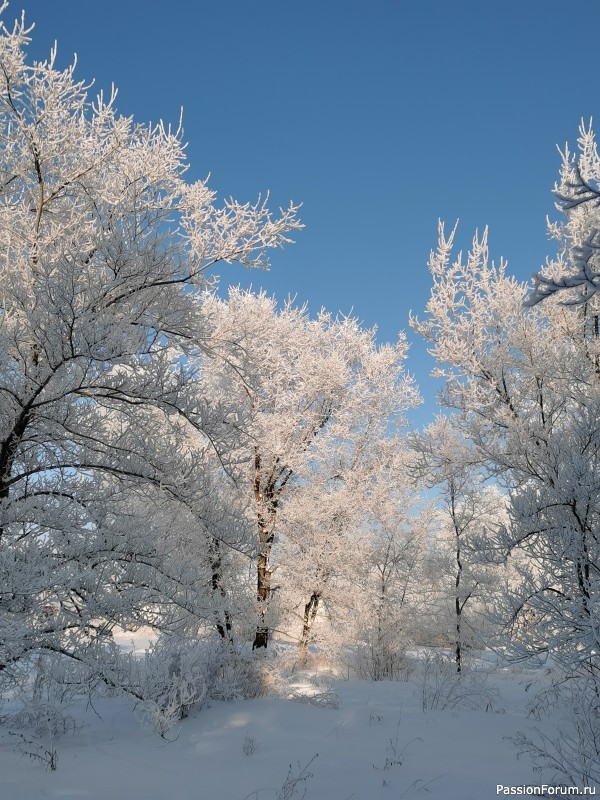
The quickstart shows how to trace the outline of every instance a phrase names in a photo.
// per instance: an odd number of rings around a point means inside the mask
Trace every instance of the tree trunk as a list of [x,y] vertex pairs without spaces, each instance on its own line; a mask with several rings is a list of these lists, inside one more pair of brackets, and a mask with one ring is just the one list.
[[305,661],[308,654],[308,646],[311,630],[318,610],[320,599],[320,593],[314,591],[304,609],[303,628],[302,634],[299,645],[300,651],[300,657],[301,661]]
[[461,557],[461,531],[457,519],[457,514],[455,492],[454,486],[450,486],[451,513],[456,537],[455,540],[456,550],[455,554],[456,560],[455,587],[455,628],[456,632],[455,651],[455,660],[457,673],[461,674],[462,666],[462,640],[461,633],[462,611],[465,603],[461,604],[460,591],[461,578],[463,569]]
[[271,571],[269,562],[270,548],[270,544],[262,542],[263,548],[258,558],[257,579],[257,596],[259,612],[259,620],[253,644],[253,649],[264,648],[268,647],[269,635],[269,629],[265,622],[267,612],[272,589],[271,584]]
[[[16,420],[11,431],[4,441],[0,446],[0,500],[8,499],[9,493],[10,479],[14,460],[17,449],[20,444],[30,421],[30,414],[28,409],[25,409]],[[2,525],[0,525],[0,540],[4,531]]]
[[[218,595],[224,601],[226,597],[226,591],[223,582],[222,560],[220,542],[214,538],[211,543],[210,553],[211,557],[211,572],[212,570],[211,583],[213,596]],[[221,616],[220,609],[217,613],[217,620],[215,624],[217,631],[222,638],[232,642],[232,627],[231,616],[227,608],[223,608]]]
[[461,612],[460,599],[457,595],[455,599],[456,615],[456,632],[455,655],[455,660],[457,673],[461,673],[462,666],[461,653]]
[[269,628],[266,622],[267,614],[273,590],[271,580],[270,555],[274,537],[274,529],[277,510],[276,488],[271,477],[263,487],[262,474],[262,465],[260,449],[256,446],[254,454],[254,492],[256,507],[259,551],[257,566],[257,584],[258,622],[252,649],[267,648],[269,641]]

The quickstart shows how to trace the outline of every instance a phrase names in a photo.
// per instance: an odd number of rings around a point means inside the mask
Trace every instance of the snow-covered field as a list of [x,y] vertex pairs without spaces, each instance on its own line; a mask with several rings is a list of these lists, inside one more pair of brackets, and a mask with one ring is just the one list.
[[[424,709],[423,682],[417,670],[406,682],[381,682],[335,679],[322,673],[296,673],[286,679],[294,700],[268,698],[231,702],[215,702],[190,714],[173,733],[173,741],[167,742],[139,723],[130,702],[120,697],[102,699],[86,710],[85,701],[69,710],[81,723],[76,734],[63,736],[56,744],[58,759],[55,772],[24,754],[28,745],[5,733],[0,740],[0,799],[5,800],[35,800],[39,798],[85,798],[91,800],[298,800],[394,800],[405,799],[483,800],[497,796],[497,784],[508,786],[539,785],[553,776],[536,773],[527,757],[519,758],[507,736],[540,727],[551,734],[557,720],[533,720],[525,711],[536,686],[540,689],[546,677],[543,670],[515,670],[489,663],[488,687],[498,693],[478,711],[464,708]],[[426,705],[432,702],[431,684]],[[314,703],[306,701],[317,693]]]

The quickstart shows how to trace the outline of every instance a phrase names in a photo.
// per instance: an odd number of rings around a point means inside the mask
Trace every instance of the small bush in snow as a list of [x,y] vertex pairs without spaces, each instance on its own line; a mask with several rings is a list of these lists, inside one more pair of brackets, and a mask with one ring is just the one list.
[[198,658],[198,649],[196,645],[178,637],[163,636],[150,646],[140,667],[140,680],[139,693],[143,699],[141,703],[142,717],[163,739],[177,722],[185,717],[191,707],[202,703],[206,696],[207,690],[205,676],[202,663]]
[[400,641],[388,639],[382,640],[381,638],[367,635],[367,640],[365,644],[358,646],[352,651],[350,667],[354,670],[358,678],[376,681],[391,680],[407,680],[411,672],[411,665],[406,656],[406,649]]
[[444,710],[462,707],[474,710],[492,710],[498,698],[497,690],[487,685],[487,674],[463,663],[460,674],[457,670],[456,663],[444,653],[432,651],[424,655],[417,681],[421,694],[423,710]]
[[131,693],[141,699],[138,708],[144,721],[163,738],[194,707],[200,707],[210,700],[238,700],[257,696],[263,693],[263,672],[267,671],[268,659],[236,647],[232,642],[214,638],[199,641],[195,639],[176,636],[162,636],[150,647],[141,663],[131,662]]
[[243,754],[247,756],[253,755],[256,751],[258,744],[255,738],[246,734],[242,747]]
[[[598,694],[598,685],[593,679],[587,680],[580,678],[577,684],[566,685],[562,683],[553,687],[553,700],[556,708],[565,709],[565,713],[558,725],[558,736],[549,736],[538,730],[530,737],[521,732],[510,738],[518,749],[520,755],[526,754],[531,757],[538,770],[551,770],[554,774],[554,779],[558,781],[566,779],[574,785],[588,787],[600,784],[600,700]],[[548,697],[542,699],[547,702]]]

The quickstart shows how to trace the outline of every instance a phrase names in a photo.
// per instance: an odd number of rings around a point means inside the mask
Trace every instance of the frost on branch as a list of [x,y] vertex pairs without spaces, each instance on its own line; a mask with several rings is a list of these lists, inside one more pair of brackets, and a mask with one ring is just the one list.
[[[506,563],[506,584],[497,597],[493,621],[504,626],[498,644],[516,658],[552,659],[557,674],[556,703],[570,710],[565,727],[560,732],[563,741],[523,742],[524,749],[581,783],[589,778],[589,765],[598,763],[600,734],[597,700],[600,684],[599,640],[600,546],[600,384],[598,288],[599,210],[597,184],[600,166],[591,130],[583,128],[577,162],[566,152],[558,195],[567,222],[550,228],[560,247],[558,258],[549,262],[527,304],[523,303],[528,289],[488,262],[486,243],[476,238],[466,260],[460,254],[452,262],[442,230],[438,253],[430,261],[434,284],[424,320],[412,322],[428,342],[439,364],[437,375],[445,379],[442,402],[457,411],[451,422],[468,447],[470,463],[501,488],[508,504],[508,517],[503,524],[487,526],[483,547],[495,561]],[[580,713],[594,696],[596,705],[588,716]]]
[[558,242],[558,256],[552,260],[548,259],[544,269],[533,276],[534,287],[526,300],[526,305],[533,306],[555,293],[565,297],[563,303],[576,305],[588,303],[600,289],[600,160],[593,130],[582,122],[579,130],[578,153],[572,155],[567,145],[562,153],[561,181],[555,185],[556,207],[564,213],[566,220],[561,223],[548,223],[549,233]]
[[[200,367],[202,392],[211,399],[225,396],[242,411],[243,433],[233,454],[238,468],[237,486],[247,502],[255,533],[257,621],[254,648],[267,649],[273,628],[283,626],[285,603],[296,606],[293,623],[299,635],[300,654],[305,657],[313,637],[316,614],[333,605],[356,548],[357,520],[365,518],[367,497],[372,486],[390,476],[385,466],[389,453],[399,442],[391,434],[404,428],[406,412],[418,403],[418,392],[403,368],[408,346],[403,335],[395,345],[376,345],[375,331],[362,328],[354,318],[334,318],[324,311],[311,320],[305,307],[295,308],[290,301],[279,311],[273,298],[233,288],[227,301],[206,293],[202,303],[205,315],[214,322],[212,358],[204,357]],[[290,600],[291,588],[296,590],[295,600]],[[273,564],[272,552],[279,553]]]
[[202,349],[210,328],[196,299],[208,281],[207,272],[217,261],[237,261],[247,266],[267,266],[267,251],[288,241],[290,232],[299,228],[295,205],[273,217],[263,201],[244,205],[232,200],[219,208],[205,182],[186,184],[183,133],[162,124],[142,125],[116,112],[116,91],[89,99],[89,85],[75,79],[75,65],[61,71],[55,65],[55,50],[47,61],[29,63],[25,52],[31,30],[22,20],[0,28],[0,695],[41,652],[78,665],[88,684],[99,678],[112,686],[120,682],[109,664],[111,631],[115,625],[144,624],[167,628],[191,618],[212,624],[216,611],[205,598],[211,565],[189,566],[189,553],[203,554],[215,538],[240,546],[244,525],[238,510],[229,505],[222,487],[233,428],[218,402],[209,407],[196,389],[197,375],[185,355]]

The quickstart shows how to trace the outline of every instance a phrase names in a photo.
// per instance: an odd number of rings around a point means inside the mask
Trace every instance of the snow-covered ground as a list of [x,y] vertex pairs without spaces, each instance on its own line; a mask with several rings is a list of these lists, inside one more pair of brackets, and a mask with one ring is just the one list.
[[[553,720],[539,721],[527,716],[526,708],[535,686],[544,684],[544,670],[512,670],[491,663],[488,686],[498,693],[478,711],[463,708],[423,709],[423,682],[415,671],[406,682],[377,682],[335,679],[321,675],[297,673],[287,679],[292,700],[268,698],[231,702],[215,702],[191,714],[173,733],[175,739],[167,743],[139,723],[130,703],[122,697],[102,699],[86,710],[84,701],[69,710],[82,723],[76,734],[63,736],[57,744],[58,766],[53,772],[26,756],[27,745],[6,734],[0,738],[0,799],[5,800],[35,800],[39,798],[80,798],[88,800],[300,800],[393,800],[407,799],[480,800],[496,797],[498,783],[507,786],[538,785],[552,777],[535,773],[527,757],[519,759],[508,736],[540,726],[550,734],[555,727]],[[307,697],[318,694],[311,704]]]

